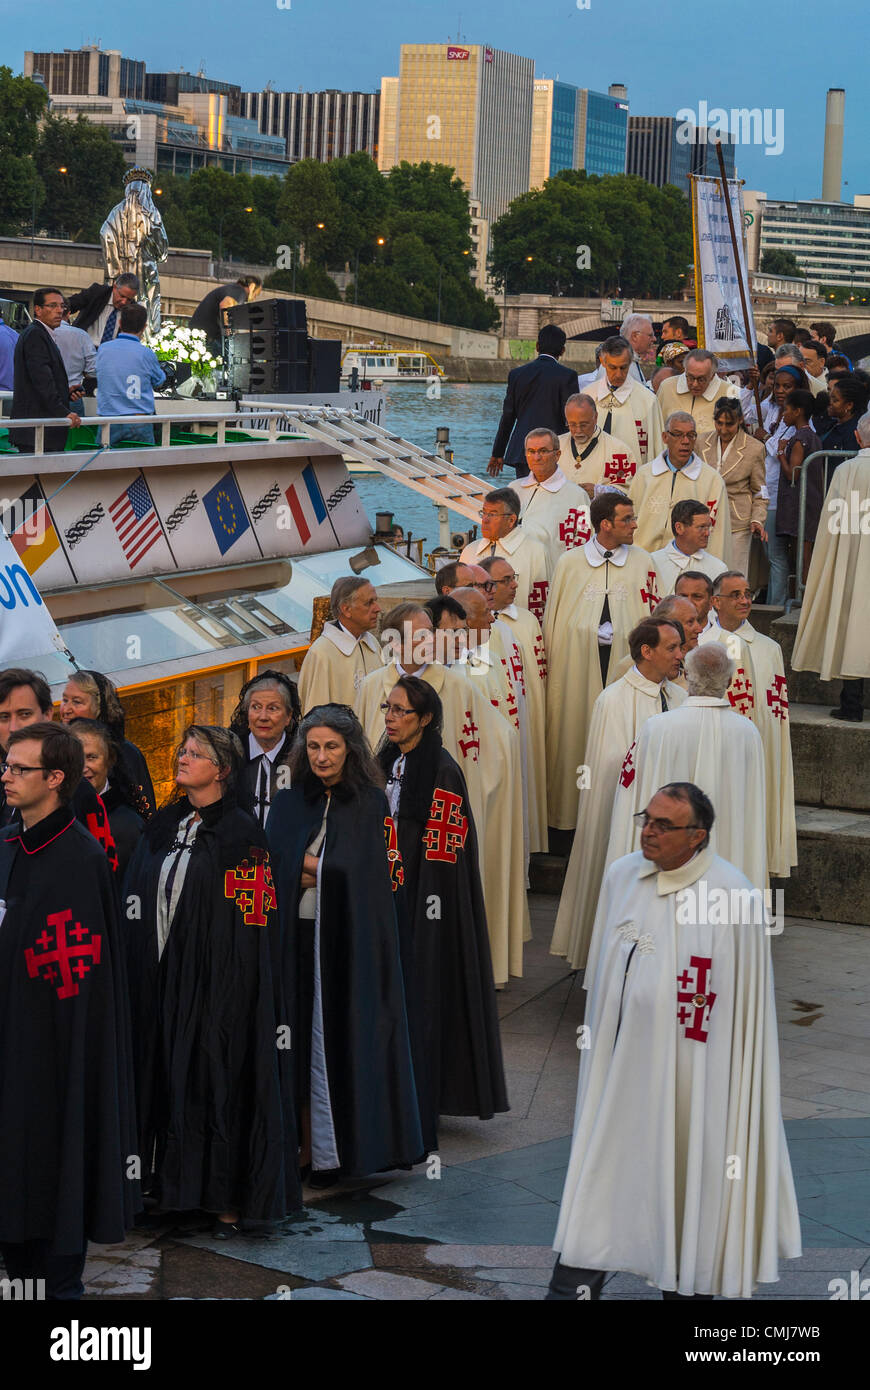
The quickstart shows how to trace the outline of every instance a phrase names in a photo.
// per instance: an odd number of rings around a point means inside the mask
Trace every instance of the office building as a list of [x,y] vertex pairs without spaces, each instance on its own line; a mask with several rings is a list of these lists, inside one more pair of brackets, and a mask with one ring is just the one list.
[[858,297],[866,297],[870,288],[870,195],[856,195],[853,204],[820,200],[782,201],[757,196],[760,221],[759,255],[762,262],[766,250],[785,250],[793,252],[803,273],[811,280],[823,285],[848,288]]
[[[697,127],[692,143],[685,143],[677,137],[681,124],[672,116],[629,116],[626,170],[659,187],[672,184],[688,195],[691,175],[714,175],[718,173],[718,163],[714,146],[707,142],[707,127]],[[735,177],[735,164],[734,145],[722,145],[726,174],[729,178]]]
[[[534,86],[534,61],[483,45],[456,44],[405,44],[401,46],[395,121],[395,160],[416,163],[427,161],[452,166],[472,197],[480,202],[482,217],[490,222],[504,213],[512,200],[528,189]],[[385,112],[381,122],[386,145],[391,112]]]
[[345,92],[332,89],[318,92],[277,92],[268,87],[260,92],[242,92],[240,114],[255,122],[262,134],[285,139],[286,158],[292,162],[307,158],[325,162],[362,150],[377,159],[379,114],[381,101],[380,93]]
[[585,169],[589,174],[608,175],[625,173],[628,120],[627,92],[621,85],[612,86],[608,94],[598,93],[555,80],[535,79],[530,166],[530,188],[541,188],[546,179],[565,169]]

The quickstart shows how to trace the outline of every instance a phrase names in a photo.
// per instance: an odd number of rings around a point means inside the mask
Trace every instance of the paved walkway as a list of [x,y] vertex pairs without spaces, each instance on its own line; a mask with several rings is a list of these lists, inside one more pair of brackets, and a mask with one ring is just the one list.
[[[551,1247],[567,1158],[577,1079],[576,1029],[582,1020],[584,993],[564,964],[547,953],[557,899],[541,896],[532,899],[533,942],[528,945],[526,977],[499,995],[511,1112],[490,1121],[446,1120],[439,1160],[408,1174],[381,1177],[325,1194],[311,1193],[303,1215],[266,1234],[252,1231],[231,1242],[213,1242],[201,1214],[138,1229],[123,1247],[92,1247],[86,1271],[87,1297],[152,1299],[433,1300],[537,1300],[543,1297],[554,1258]],[[830,1280],[870,1276],[870,928],[786,918],[785,931],[773,941],[782,1060],[783,1107],[799,1198],[805,1255],[785,1265],[779,1284],[762,1288],[757,1297],[828,1300]],[[633,1299],[659,1296],[638,1277],[616,1274],[607,1283],[604,1298]]]

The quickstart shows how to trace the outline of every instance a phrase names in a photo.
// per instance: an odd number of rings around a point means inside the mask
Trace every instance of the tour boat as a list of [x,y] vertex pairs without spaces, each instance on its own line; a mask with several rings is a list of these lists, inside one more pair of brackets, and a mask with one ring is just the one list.
[[426,381],[433,377],[445,379],[445,372],[427,351],[398,348],[383,344],[351,345],[344,349],[341,365],[342,381],[350,380],[352,371],[356,369],[359,380],[398,381]]

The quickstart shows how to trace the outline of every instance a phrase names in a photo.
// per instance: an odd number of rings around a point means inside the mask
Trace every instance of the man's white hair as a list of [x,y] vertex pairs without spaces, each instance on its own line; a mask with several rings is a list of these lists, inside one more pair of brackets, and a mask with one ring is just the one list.
[[711,364],[715,369],[717,362],[715,354],[704,348],[695,348],[689,350],[684,357],[683,364],[684,370],[686,362],[690,359],[697,361]]
[[862,445],[866,446],[870,446],[870,411],[861,416],[855,427],[858,438]]
[[683,411],[675,411],[670,413],[665,422],[665,430],[669,432],[673,423],[688,423],[694,426],[695,422],[694,418],[689,412]]
[[701,697],[724,698],[733,676],[736,664],[723,644],[712,642],[705,645],[701,645],[688,653],[684,662],[689,696]]
[[794,364],[805,370],[805,362],[799,348],[794,344],[789,344],[783,343],[775,351],[775,361],[785,360]]
[[527,446],[530,440],[535,437],[549,437],[551,450],[560,448],[557,433],[548,427],[537,427],[527,433],[524,439],[524,446]]
[[650,315],[641,313],[632,313],[623,320],[620,329],[620,335],[628,339],[629,334],[638,330],[645,324],[652,327],[652,319]]

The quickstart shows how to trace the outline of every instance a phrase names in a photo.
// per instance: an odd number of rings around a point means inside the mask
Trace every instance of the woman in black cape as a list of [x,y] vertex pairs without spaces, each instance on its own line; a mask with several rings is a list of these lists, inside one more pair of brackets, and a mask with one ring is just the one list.
[[148,815],[153,814],[156,804],[153,784],[146,760],[140,749],[125,736],[125,714],[115,686],[106,676],[96,670],[78,670],[70,676],[62,693],[60,703],[60,719],[67,726],[75,718],[86,718],[100,721],[110,729],[120,748],[121,759],[130,781],[147,805]]
[[120,886],[145,824],[150,815],[148,804],[142,792],[132,784],[121,757],[121,750],[110,729],[100,721],[81,718],[72,720],[68,727],[82,744],[85,761],[84,777],[100,797],[105,807],[118,858],[117,881]]
[[355,714],[345,705],[328,704],[314,707],[301,722],[291,759],[291,788],[277,792],[266,825],[286,946],[287,997],[294,1007],[294,1038],[303,1172],[311,1163],[313,1186],[329,1186],[340,1176],[361,1176],[396,1167],[409,1167],[424,1155],[411,1054],[395,898],[402,871],[381,778]]
[[147,1183],[163,1210],[201,1209],[218,1215],[212,1234],[225,1239],[235,1234],[243,1217],[259,1222],[279,1219],[302,1206],[297,1167],[298,1148],[293,1101],[292,1038],[282,991],[280,928],[264,832],[251,815],[235,806],[233,788],[243,757],[237,738],[224,728],[194,724],[186,730],[177,753],[176,781],[182,795],[162,808],[148,824],[128,870],[124,887],[126,939],[132,1006],[140,1150]]
[[489,942],[479,868],[476,833],[462,771],[441,743],[442,705],[433,687],[416,676],[401,676],[384,703],[386,737],[377,755],[387,780],[387,795],[397,827],[399,850],[404,868],[404,887],[412,928],[414,983],[411,1005],[421,1034],[425,1067],[422,1071],[424,1131],[428,1115],[473,1115],[484,1119],[508,1110]]

